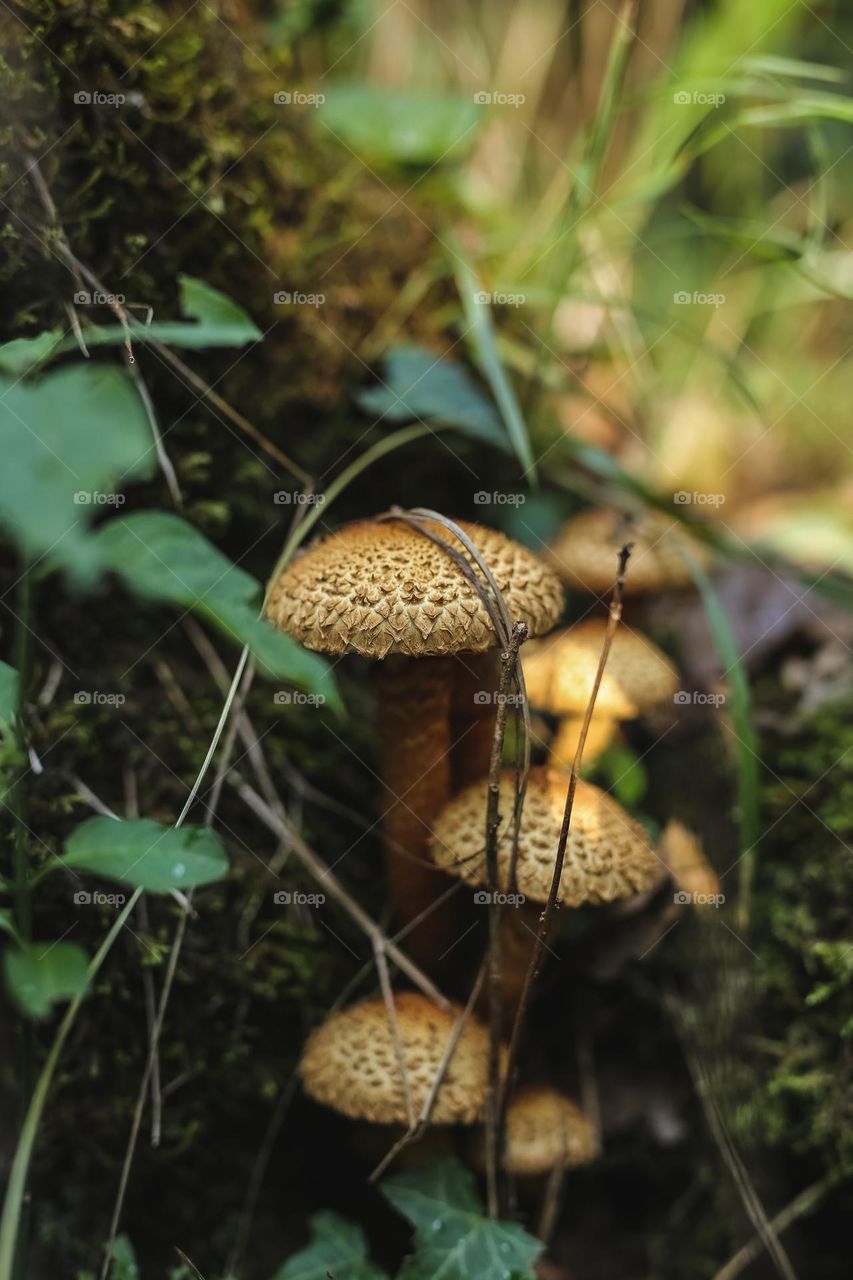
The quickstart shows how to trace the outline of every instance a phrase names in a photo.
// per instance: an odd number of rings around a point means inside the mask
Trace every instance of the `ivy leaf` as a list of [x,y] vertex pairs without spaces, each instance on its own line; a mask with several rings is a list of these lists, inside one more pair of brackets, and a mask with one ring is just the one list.
[[58,941],[27,944],[19,948],[9,948],[4,955],[4,967],[7,985],[13,997],[23,1012],[32,1018],[39,1019],[47,1015],[55,1001],[72,997],[85,991],[88,984],[88,959],[81,947],[69,942]]
[[176,829],[147,818],[122,821],[97,815],[85,821],[74,830],[66,843],[64,856],[60,861],[68,866],[154,893],[167,893],[174,889],[185,890],[222,879],[228,873],[228,862],[219,837],[207,827],[186,826]]
[[386,1273],[375,1267],[368,1259],[366,1239],[361,1228],[332,1212],[324,1210],[311,1217],[312,1239],[310,1244],[289,1259],[276,1274],[273,1280],[326,1280],[331,1276],[341,1280],[387,1280]]
[[144,598],[190,609],[212,622],[238,645],[247,644],[256,660],[268,676],[292,683],[315,694],[336,710],[342,708],[328,664],[259,617],[262,595],[260,584],[226,557],[186,521],[171,513],[144,512],[107,522],[97,534],[105,566],[117,574],[129,590]]
[[356,401],[365,411],[394,423],[416,419],[450,424],[472,437],[506,450],[510,447],[507,435],[497,411],[462,365],[436,357],[432,352],[416,345],[402,344],[389,349],[383,368],[383,385],[362,390]]
[[407,1258],[400,1273],[400,1280],[500,1280],[533,1280],[532,1266],[544,1246],[516,1224],[493,1221],[484,1217],[473,1175],[456,1160],[443,1160],[425,1170],[398,1175],[384,1181],[381,1190],[394,1207],[413,1225],[415,1232],[415,1253]]
[[476,135],[476,127],[484,115],[471,96],[467,98],[383,89],[372,84],[339,84],[326,90],[325,100],[317,109],[318,124],[360,156],[386,163],[428,166],[457,158],[473,145]]
[[48,374],[32,382],[0,380],[0,522],[7,527],[26,559],[34,560],[45,554],[80,577],[94,573],[97,562],[89,529],[94,514],[116,500],[115,490],[129,480],[150,477],[156,464],[151,435],[143,404],[130,379],[117,367],[80,363]]
[[18,376],[23,375],[40,363],[49,358],[62,343],[63,336],[61,330],[56,329],[43,332],[32,338],[22,338],[13,340],[0,346],[0,370]]
[[129,1239],[126,1235],[122,1234],[116,1237],[110,1252],[111,1267],[109,1273],[110,1280],[139,1280],[139,1270],[135,1252]]

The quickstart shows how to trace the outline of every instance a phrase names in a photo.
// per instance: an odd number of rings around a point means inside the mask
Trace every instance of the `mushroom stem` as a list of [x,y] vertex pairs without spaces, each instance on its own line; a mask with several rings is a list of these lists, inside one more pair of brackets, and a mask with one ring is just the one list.
[[498,648],[479,654],[464,653],[453,659],[454,679],[451,712],[451,760],[452,790],[453,794],[488,774],[495,727],[496,706],[494,696],[500,685],[500,656]]
[[[380,727],[382,794],[382,825],[387,879],[393,908],[400,921],[405,925],[429,908],[446,888],[449,880],[437,870],[427,850],[433,820],[451,795],[451,703],[454,664],[451,658],[410,658],[392,655],[380,667]],[[432,911],[407,934],[407,949],[418,964],[433,967],[455,939],[450,903],[441,911]]]

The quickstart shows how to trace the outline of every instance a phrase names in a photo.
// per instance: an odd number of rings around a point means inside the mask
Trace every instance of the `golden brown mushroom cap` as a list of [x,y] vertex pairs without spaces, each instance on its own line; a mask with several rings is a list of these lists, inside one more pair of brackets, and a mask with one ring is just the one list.
[[[571,769],[574,759],[583,722],[583,716],[577,715],[561,718],[549,748],[549,759],[556,769]],[[617,723],[613,718],[595,713],[592,718],[586,740],[583,759],[585,764],[593,761],[607,749],[615,739],[617,731]]]
[[669,820],[659,838],[658,847],[661,859],[668,869],[673,880],[681,893],[687,893],[696,905],[706,905],[720,894],[720,882],[716,872],[708,861],[697,837],[677,820]]
[[[593,1160],[598,1155],[599,1147],[595,1129],[582,1111],[561,1092],[549,1086],[527,1086],[518,1091],[512,1099],[507,1110],[506,1125],[505,1166],[509,1172],[518,1176],[534,1176],[549,1172],[556,1167],[575,1167]],[[483,1133],[477,1133],[473,1142],[472,1160],[479,1168],[484,1164],[485,1143]]]
[[549,550],[548,559],[563,581],[572,588],[602,594],[610,592],[615,582],[618,554],[625,542],[633,542],[633,547],[625,578],[625,594],[639,594],[688,586],[692,581],[689,568],[678,552],[682,548],[701,564],[707,564],[708,557],[704,547],[689,536],[679,522],[656,511],[649,511],[633,517],[611,508],[593,508],[584,511],[566,523]]
[[[266,612],[272,622],[308,648],[328,654],[354,652],[380,659],[391,653],[419,656],[486,651],[498,642],[482,600],[462,570],[442,548],[402,520],[356,522],[315,543],[287,567],[273,588]],[[530,635],[543,635],[557,622],[563,607],[562,587],[553,572],[526,548],[490,528],[459,522],[487,563],[507,603],[512,620],[526,622]],[[436,523],[426,526],[471,561],[453,535]]]
[[[380,998],[361,1001],[334,1015],[310,1034],[299,1066],[304,1086],[310,1097],[351,1117],[379,1124],[403,1124],[407,1122],[405,1099],[385,1002]],[[406,991],[395,996],[399,1037],[415,1114],[421,1111],[441,1062],[461,1008],[441,1009],[419,994]],[[438,1092],[430,1119],[435,1124],[472,1124],[480,1117],[486,1096],[488,1080],[488,1032],[474,1017],[468,1017]]]
[[[624,809],[593,784],[578,781],[558,898],[572,908],[583,903],[607,903],[648,890],[656,880],[660,865],[643,829]],[[547,902],[556,857],[567,789],[567,775],[543,766],[530,771],[520,830],[516,876],[518,891],[531,901]],[[485,883],[485,823],[487,799],[487,779],[461,791],[441,812],[434,824],[430,848],[435,864],[475,886]],[[498,842],[498,872],[500,885],[507,887],[512,847],[512,809],[514,797],[514,770],[506,770],[501,774],[500,795],[501,824]]]
[[[522,656],[527,693],[531,705],[558,715],[584,713],[589,702],[604,642],[607,625],[604,619],[592,619],[524,646]],[[623,626],[617,626],[595,704],[595,714],[620,719],[632,718],[660,703],[670,700],[679,686],[677,671],[659,648],[648,638]]]

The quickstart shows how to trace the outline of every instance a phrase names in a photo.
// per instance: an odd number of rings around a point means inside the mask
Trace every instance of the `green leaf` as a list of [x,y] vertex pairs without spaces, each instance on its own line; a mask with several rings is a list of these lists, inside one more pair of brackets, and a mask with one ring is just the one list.
[[134,1249],[130,1241],[126,1235],[122,1234],[115,1239],[110,1254],[111,1265],[109,1273],[109,1280],[138,1280],[139,1270]]
[[[253,341],[262,340],[263,335],[244,310],[231,299],[202,281],[186,275],[180,275],[180,311],[195,323],[190,324],[178,322],[154,322],[147,326],[133,325],[133,336],[143,340],[151,340],[173,346],[194,349],[209,347],[242,347]],[[119,326],[112,330],[112,341],[124,341],[124,330]]]
[[476,127],[484,117],[482,110],[472,99],[422,93],[394,91],[367,84],[341,84],[327,89],[325,102],[316,109],[319,124],[358,155],[378,162],[431,166],[441,161],[456,159],[472,146],[476,135]]
[[387,1280],[386,1274],[374,1266],[367,1257],[367,1243],[362,1229],[333,1212],[323,1211],[311,1217],[312,1239],[310,1244],[289,1259],[275,1275],[274,1280],[326,1280],[331,1276],[338,1280]]
[[20,948],[9,948],[4,955],[4,967],[7,984],[12,995],[22,1011],[30,1017],[38,1019],[46,1016],[55,1001],[78,995],[86,990],[88,983],[88,959],[81,947],[69,942],[58,941],[27,944]]
[[33,382],[0,383],[0,520],[9,530],[26,558],[32,560],[47,554],[80,577],[90,575],[98,565],[89,529],[93,517],[123,500],[116,490],[132,479],[146,478],[153,473],[155,458],[149,426],[141,400],[130,379],[119,368],[90,364],[79,364],[53,372]]
[[456,427],[468,435],[504,449],[508,449],[508,438],[494,406],[476,385],[469,373],[462,365],[437,357],[426,348],[404,344],[389,349],[383,368],[383,384],[363,391],[356,398],[361,408],[390,422],[402,422],[414,419],[443,422]]
[[263,593],[257,581],[234,564],[188,523],[172,513],[144,512],[108,522],[99,532],[98,541],[105,566],[117,573],[129,590],[144,598],[190,609],[211,621],[240,646],[246,644],[265,673],[275,679],[288,681],[313,693],[338,711],[341,705],[328,664],[259,617]]
[[98,815],[85,821],[74,830],[65,845],[65,852],[60,862],[68,866],[154,893],[167,893],[174,889],[185,890],[222,879],[228,873],[228,862],[219,837],[207,827],[184,826],[176,829],[147,818],[121,821]]
[[17,934],[11,910],[3,907],[0,911],[0,932],[4,932],[17,939]]
[[30,339],[16,339],[0,346],[0,370],[18,376],[25,374],[37,365],[51,356],[63,340],[62,330],[45,331]]
[[380,1190],[394,1206],[415,1228],[415,1254],[406,1259],[399,1280],[495,1280],[533,1277],[532,1266],[544,1246],[516,1224],[492,1221],[484,1217],[472,1173],[455,1160],[444,1160],[425,1170],[398,1175],[384,1181]]
[[20,688],[20,680],[18,671],[4,662],[0,661],[0,736],[7,732],[15,717],[18,707]]

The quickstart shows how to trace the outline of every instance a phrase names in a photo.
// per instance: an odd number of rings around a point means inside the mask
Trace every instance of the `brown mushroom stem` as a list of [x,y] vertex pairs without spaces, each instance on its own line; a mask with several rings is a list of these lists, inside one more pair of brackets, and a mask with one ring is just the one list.
[[[410,658],[390,655],[380,667],[379,686],[382,799],[382,828],[388,886],[394,910],[401,924],[407,924],[430,907],[447,887],[449,880],[438,871],[427,852],[433,820],[451,795],[451,700],[453,684],[453,660],[449,658]],[[416,962],[427,968],[434,966],[455,939],[452,904],[448,902],[441,911],[433,911],[406,936],[406,947]]]
[[453,659],[453,689],[451,711],[451,783],[453,794],[488,774],[495,727],[496,706],[494,696],[500,684],[500,656],[497,648],[481,654],[461,654]]

